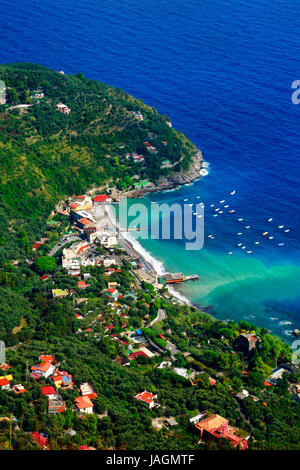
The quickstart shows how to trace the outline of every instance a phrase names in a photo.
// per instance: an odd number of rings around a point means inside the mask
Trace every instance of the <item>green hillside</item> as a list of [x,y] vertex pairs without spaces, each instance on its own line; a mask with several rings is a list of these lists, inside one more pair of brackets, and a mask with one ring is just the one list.
[[[172,165],[180,160],[174,171],[186,168],[196,148],[183,134],[176,131],[168,125],[169,118],[161,115],[154,109],[120,90],[86,78],[80,72],[76,75],[65,75],[39,65],[19,64],[0,65],[0,80],[4,81],[7,91],[7,104],[0,106],[0,155],[1,163],[0,186],[1,242],[7,233],[7,224],[13,230],[24,225],[30,236],[31,229],[27,227],[28,222],[35,218],[35,224],[39,224],[39,218],[49,214],[58,200],[66,195],[83,192],[88,188],[108,183],[124,190],[132,186],[132,178],[138,175],[142,179],[157,180],[158,176],[166,175],[170,170],[161,167],[163,161],[169,160]],[[55,106],[60,102],[72,109],[68,115],[58,111]],[[126,154],[138,154],[144,156],[143,164],[134,162],[131,156],[126,158]],[[150,142],[156,152],[146,150],[145,141]],[[31,104],[26,108],[15,108],[21,104]]]

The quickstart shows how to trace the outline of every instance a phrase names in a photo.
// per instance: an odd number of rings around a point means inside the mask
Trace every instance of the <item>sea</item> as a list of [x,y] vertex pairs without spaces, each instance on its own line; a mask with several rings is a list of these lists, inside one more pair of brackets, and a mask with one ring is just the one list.
[[204,204],[204,247],[199,250],[185,250],[185,240],[139,240],[145,257],[154,263],[159,272],[173,271],[199,275],[199,280],[183,284],[178,288],[179,295],[220,319],[244,320],[263,326],[291,343],[291,330],[300,327],[300,254],[299,246],[300,106],[292,103],[292,83],[300,78],[300,3],[290,0],[153,0],[101,1],[65,0],[61,2],[29,0],[0,0],[0,62],[35,62],[69,74],[81,72],[86,76],[123,89],[170,117],[174,128],[183,131],[202,151],[205,163],[200,179],[175,191],[150,194],[141,200],[149,209],[155,203]]

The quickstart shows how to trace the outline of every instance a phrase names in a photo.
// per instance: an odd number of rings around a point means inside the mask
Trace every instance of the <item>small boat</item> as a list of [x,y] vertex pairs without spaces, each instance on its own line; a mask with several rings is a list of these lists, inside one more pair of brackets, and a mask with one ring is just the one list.
[[201,196],[197,196],[197,199],[200,199]]
[[275,236],[270,236],[269,239],[273,239],[274,237]]
[[261,243],[259,241],[255,241],[256,246],[257,245]]
[[235,210],[230,210],[229,213],[235,213]]
[[199,212],[194,212],[193,215],[197,215],[198,213]]
[[237,235],[240,235],[238,236],[242,235],[242,232],[238,232]]
[[224,208],[228,208],[229,206],[230,205],[225,205]]
[[228,252],[228,255],[232,255],[233,253],[232,252]]
[[251,254],[253,252],[250,250],[246,252],[248,253],[246,254]]
[[219,215],[217,214],[212,215],[215,217],[216,217]]
[[249,226],[245,226],[245,229],[247,229],[251,228],[250,224]]
[[286,232],[286,233],[290,231],[290,229],[287,229],[283,231]]
[[219,211],[219,214],[223,214],[223,211]]
[[247,246],[242,246],[243,251],[246,247]]
[[269,217],[268,222],[270,222],[274,219],[272,218],[270,218]]
[[278,246],[283,246],[285,244],[283,243],[278,243]]
[[210,207],[214,207],[214,204],[211,204]]
[[277,227],[280,229],[284,228],[284,225],[281,225]]
[[243,221],[243,218],[239,218],[238,221],[241,222]]
[[226,200],[221,200],[220,202],[222,205],[225,201]]
[[267,231],[261,234],[264,235],[262,236],[266,236],[268,233]]
[[184,199],[184,202],[188,201],[188,199]]
[[216,212],[220,210],[220,208],[216,208],[215,211]]
[[198,215],[197,218],[202,218],[204,216],[202,215]]
[[229,194],[233,195],[237,192],[234,190]]
[[239,243],[238,245],[237,243],[237,246],[241,246],[242,244],[243,243]]

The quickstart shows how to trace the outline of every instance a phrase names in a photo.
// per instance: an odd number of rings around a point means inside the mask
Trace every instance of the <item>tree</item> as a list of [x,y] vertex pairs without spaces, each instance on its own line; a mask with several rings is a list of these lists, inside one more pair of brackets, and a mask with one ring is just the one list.
[[42,256],[36,260],[36,267],[39,273],[45,273],[45,272],[49,273],[53,273],[56,269],[57,266],[54,258],[46,255],[47,256]]

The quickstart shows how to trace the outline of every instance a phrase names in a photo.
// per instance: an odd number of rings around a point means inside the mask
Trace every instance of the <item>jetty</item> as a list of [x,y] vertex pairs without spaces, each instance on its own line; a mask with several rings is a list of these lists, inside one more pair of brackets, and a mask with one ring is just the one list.
[[195,274],[187,276],[186,276],[182,273],[166,273],[161,279],[163,284],[175,284],[185,282],[191,280],[199,280],[199,276]]

